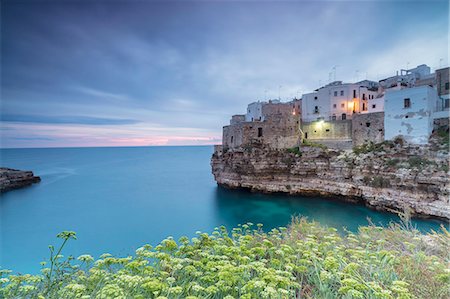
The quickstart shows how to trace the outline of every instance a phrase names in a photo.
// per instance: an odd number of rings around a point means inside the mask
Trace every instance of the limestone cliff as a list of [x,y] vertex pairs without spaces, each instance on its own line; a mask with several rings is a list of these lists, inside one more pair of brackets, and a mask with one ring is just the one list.
[[347,200],[360,201],[376,209],[400,211],[408,207],[414,215],[450,219],[448,157],[447,152],[426,147],[407,146],[390,142],[362,147],[356,151],[349,150],[345,151],[332,150],[309,146],[302,147],[300,151],[292,150],[276,150],[256,145],[251,148],[229,150],[223,151],[221,147],[217,146],[211,160],[212,172],[219,185],[231,188],[248,188],[255,191],[270,192],[283,192],[291,194],[337,197]]
[[40,177],[34,176],[33,172],[29,171],[23,171],[7,168],[0,168],[0,193],[2,193],[10,190],[19,188],[27,186],[40,181]]

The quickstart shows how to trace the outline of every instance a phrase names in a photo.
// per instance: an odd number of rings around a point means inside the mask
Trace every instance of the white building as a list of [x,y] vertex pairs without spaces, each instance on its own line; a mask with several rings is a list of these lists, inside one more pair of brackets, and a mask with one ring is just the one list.
[[433,82],[435,74],[431,73],[431,69],[427,65],[423,64],[414,68],[405,70],[405,69],[400,70],[400,75],[398,71],[396,75],[379,81],[380,86],[384,89],[399,89],[407,87],[413,87],[417,85],[424,85],[428,82]]
[[245,120],[246,122],[255,121],[263,121],[264,119],[262,113],[262,107],[264,103],[259,101],[258,102],[254,102],[249,104],[247,108],[247,111],[245,116]]
[[310,122],[318,120],[342,120],[351,119],[352,113],[369,112],[369,102],[377,97],[378,93],[378,83],[373,81],[365,80],[357,83],[342,83],[342,81],[336,81],[324,86],[313,92],[302,95],[302,120],[306,122]]
[[435,89],[427,85],[414,87],[401,89],[402,90],[387,90],[384,96],[384,104],[385,116],[384,120],[385,136],[385,140],[391,140],[400,135],[408,141],[412,143],[421,144],[426,144],[433,130],[433,123],[434,113],[441,110],[440,100]]
[[[379,96],[368,100],[368,108],[367,113],[384,112],[384,95],[377,95]],[[364,113],[366,112],[361,112]]]
[[264,121],[265,119],[263,112],[263,106],[266,104],[277,104],[282,103],[278,100],[269,100],[269,102],[259,102],[261,101],[251,103],[248,105],[247,110],[245,117],[245,121],[247,122],[258,121]]

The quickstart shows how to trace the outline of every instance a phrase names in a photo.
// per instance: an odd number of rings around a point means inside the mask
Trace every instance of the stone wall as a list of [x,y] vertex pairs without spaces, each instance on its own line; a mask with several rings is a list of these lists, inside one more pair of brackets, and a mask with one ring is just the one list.
[[223,127],[223,137],[222,144],[224,150],[240,148],[241,147],[250,147],[254,144],[264,144],[272,148],[290,148],[298,145],[300,136],[300,113],[297,113],[299,105],[295,102],[287,103],[271,103],[262,104],[262,114],[264,117],[264,121],[243,121],[243,116],[239,115],[233,116],[229,126]]
[[303,122],[302,123],[301,127],[304,135],[302,136],[307,140],[315,142],[326,141],[334,141],[339,140],[344,142],[348,141],[352,139],[352,120],[345,120],[325,121],[321,120],[323,121]]
[[384,141],[384,112],[376,112],[378,113],[355,114],[353,115],[352,124],[353,135],[352,136],[353,146],[357,146],[371,141],[375,143],[379,143]]
[[299,142],[300,135],[299,128],[299,119],[291,114],[288,116],[278,115],[273,115],[269,117],[264,121],[242,122],[223,127],[223,142],[222,142],[224,150],[231,148],[248,147],[255,143],[261,144],[265,144],[270,147],[275,148],[288,148],[296,146]]

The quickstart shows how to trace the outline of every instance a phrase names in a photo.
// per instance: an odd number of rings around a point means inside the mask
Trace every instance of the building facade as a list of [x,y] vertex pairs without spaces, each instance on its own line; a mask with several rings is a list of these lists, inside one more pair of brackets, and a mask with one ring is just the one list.
[[424,144],[428,143],[429,138],[433,130],[433,117],[435,112],[440,109],[440,101],[436,89],[427,85],[414,87],[401,89],[402,90],[388,90],[385,94],[385,115],[384,119],[385,135],[385,140],[391,140],[398,136],[402,136],[408,142],[419,144]]
[[300,113],[301,101],[296,99],[290,102],[284,103],[279,101],[257,102],[249,104],[246,115],[234,115],[230,121],[230,126],[223,126],[223,138],[222,142],[224,150],[231,149],[251,147],[252,144],[260,143],[273,148],[290,148],[298,145],[300,141]]

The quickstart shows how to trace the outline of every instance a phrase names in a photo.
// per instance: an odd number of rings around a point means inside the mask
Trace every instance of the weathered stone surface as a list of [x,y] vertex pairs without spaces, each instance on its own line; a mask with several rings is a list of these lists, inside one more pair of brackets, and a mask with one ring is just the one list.
[[449,188],[448,155],[432,150],[428,147],[413,147],[388,144],[371,152],[358,154],[351,151],[335,151],[303,146],[301,155],[282,150],[277,150],[261,147],[247,149],[223,151],[217,146],[211,160],[212,171],[218,184],[230,188],[244,188],[264,192],[283,192],[291,194],[329,196],[342,198],[346,200],[361,201],[374,208],[391,211],[400,211],[408,207],[414,215],[450,219]]
[[23,171],[14,169],[6,168],[0,168],[0,193],[2,193],[11,190],[28,186],[34,183],[40,182],[40,177],[34,175],[32,171]]

